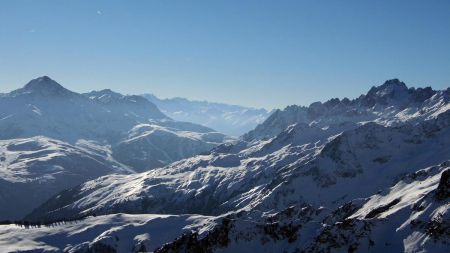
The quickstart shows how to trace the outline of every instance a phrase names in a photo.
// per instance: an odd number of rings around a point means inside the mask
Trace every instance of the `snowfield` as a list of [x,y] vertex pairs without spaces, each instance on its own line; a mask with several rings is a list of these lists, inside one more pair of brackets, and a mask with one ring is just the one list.
[[109,149],[81,139],[75,145],[41,136],[31,138],[0,140],[0,220],[11,219],[20,219],[57,192],[80,184],[88,180],[109,174],[125,174],[136,173],[133,169],[112,159]]
[[99,252],[106,252],[113,249],[117,252],[137,252],[152,251],[161,245],[175,239],[177,237],[186,232],[207,230],[209,227],[214,226],[214,220],[209,217],[197,215],[182,215],[178,216],[170,215],[159,215],[145,214],[139,215],[115,214],[106,216],[94,217],[90,217],[82,220],[69,222],[63,222],[49,226],[32,227],[26,228],[24,226],[12,225],[2,225],[0,232],[0,252],[88,252],[88,250],[93,250]]

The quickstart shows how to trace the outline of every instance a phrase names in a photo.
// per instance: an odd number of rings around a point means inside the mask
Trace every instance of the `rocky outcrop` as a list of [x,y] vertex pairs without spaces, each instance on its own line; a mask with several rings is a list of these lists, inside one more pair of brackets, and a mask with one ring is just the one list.
[[439,184],[437,189],[436,190],[436,198],[440,200],[444,200],[450,197],[450,169],[448,169],[443,172],[442,172]]

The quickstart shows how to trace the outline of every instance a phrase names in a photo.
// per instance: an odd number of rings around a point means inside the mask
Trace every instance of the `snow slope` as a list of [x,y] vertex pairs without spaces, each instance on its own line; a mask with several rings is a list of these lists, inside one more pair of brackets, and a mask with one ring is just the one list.
[[258,109],[221,103],[216,103],[204,101],[194,101],[182,98],[161,99],[152,94],[143,94],[142,96],[146,98],[153,103],[164,113],[175,120],[182,121],[188,121],[206,126],[228,135],[237,137],[249,131],[262,122],[270,115],[270,112],[264,109]]
[[91,217],[78,221],[66,222],[61,222],[50,226],[26,227],[15,225],[0,225],[0,252],[72,252],[137,252],[152,251],[156,248],[165,243],[173,240],[184,232],[190,232],[191,230],[200,231],[206,229],[214,224],[211,218],[197,215],[182,215],[178,216],[170,215],[157,215],[147,214],[137,215],[116,214],[107,216]]
[[[315,143],[294,142],[296,135],[286,137],[281,133],[283,142],[279,143],[277,137],[263,143],[255,151],[253,146],[236,154],[221,153],[216,150],[211,153],[183,160],[162,168],[143,173],[126,176],[105,176],[81,185],[50,200],[28,217],[33,220],[71,218],[93,213],[104,214],[117,212],[140,213],[195,213],[215,215],[239,209],[269,211],[300,203],[306,203],[318,206],[334,207],[356,198],[367,197],[389,186],[396,177],[450,159],[450,111],[417,126],[385,127],[372,122],[344,132],[321,143],[319,138]],[[279,147],[274,149],[273,144]]]
[[134,127],[128,132],[128,136],[120,142],[113,146],[112,150],[116,159],[134,168],[141,168],[136,170],[144,171],[148,168],[154,168],[161,167],[172,162],[207,151],[222,143],[225,139],[223,135],[216,132],[197,132],[178,129],[169,126],[165,126],[164,122],[159,122],[159,125],[155,124],[139,124]]
[[[373,252],[377,253],[392,252],[448,252],[450,248],[450,210],[449,206],[450,168],[450,161],[441,164],[426,168],[404,176],[384,191],[366,198],[356,199],[334,209],[324,207],[308,205],[294,205],[275,213],[270,214],[251,212],[243,212],[228,214],[212,229],[205,235],[201,236],[195,233],[186,233],[172,242],[159,248],[154,252],[301,252]],[[446,187],[446,195],[439,194]]]
[[118,162],[112,158],[110,151],[106,148],[87,141],[82,140],[73,145],[60,141],[41,136],[37,137],[5,140],[0,140],[0,220],[9,219],[20,219],[51,196],[60,191],[75,186],[88,180],[109,174],[124,174],[135,173],[132,169]]
[[293,205],[272,213],[266,213],[255,210],[234,212],[215,217],[209,217],[194,215],[156,215],[148,214],[132,215],[118,214],[92,217],[73,222],[60,222],[44,227],[36,227],[26,228],[15,225],[0,225],[0,251],[5,252],[22,252],[30,249],[36,252],[100,252],[139,252],[143,251],[158,252],[283,252],[373,252],[377,253],[392,252],[448,252],[450,245],[448,238],[450,237],[449,201],[450,195],[450,160],[449,161],[404,175],[399,178],[384,190],[368,197],[352,200],[336,208],[330,208],[305,204]]

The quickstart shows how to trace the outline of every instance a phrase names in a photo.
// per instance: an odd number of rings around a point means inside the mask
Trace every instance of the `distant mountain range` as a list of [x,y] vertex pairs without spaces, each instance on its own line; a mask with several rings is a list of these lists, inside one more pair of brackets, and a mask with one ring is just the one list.
[[[54,227],[32,228],[28,233],[12,224],[0,228],[0,239],[12,244],[9,250],[56,249],[74,252],[140,252],[334,252],[450,252],[450,89],[436,91],[430,88],[409,88],[401,81],[393,79],[352,100],[346,98],[314,103],[307,107],[293,105],[274,112],[263,122],[237,140],[217,146],[208,152],[178,161],[163,167],[140,173],[107,175],[84,183],[55,195],[26,216],[26,220],[39,223],[57,221]],[[13,241],[17,237],[26,238],[26,248]],[[54,238],[70,235],[70,240],[63,244]],[[79,219],[78,223],[65,223],[61,221]],[[88,229],[96,225],[97,230]]]
[[216,103],[204,101],[194,101],[182,98],[161,99],[152,94],[144,94],[143,96],[156,105],[163,113],[176,120],[181,121],[187,121],[203,125],[228,135],[237,137],[251,130],[257,125],[261,123],[272,113],[264,109],[258,109],[221,103]]

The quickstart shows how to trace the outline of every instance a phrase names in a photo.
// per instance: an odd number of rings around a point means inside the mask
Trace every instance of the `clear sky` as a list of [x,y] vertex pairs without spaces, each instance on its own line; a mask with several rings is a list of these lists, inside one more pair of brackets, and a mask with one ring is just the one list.
[[240,0],[214,1],[105,1],[44,1],[0,0],[0,92],[6,92],[24,85],[30,79],[47,74],[69,89],[80,92],[96,89],[109,88],[127,94],[153,93],[161,97],[172,97],[176,96],[268,108],[282,108],[290,104],[307,105],[312,102],[337,97],[355,97],[387,79],[397,77],[411,86],[431,86],[437,90],[450,87],[450,1],[446,0],[327,1]]

